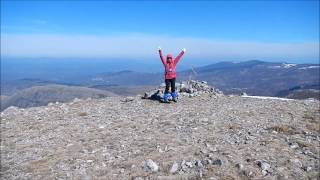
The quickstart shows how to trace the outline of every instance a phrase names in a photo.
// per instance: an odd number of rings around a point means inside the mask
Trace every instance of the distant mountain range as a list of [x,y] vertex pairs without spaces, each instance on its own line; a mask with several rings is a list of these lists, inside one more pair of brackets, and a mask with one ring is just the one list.
[[[249,95],[270,96],[284,97],[298,99],[313,98],[320,99],[319,95],[320,91],[320,68],[319,64],[301,64],[279,63],[266,62],[255,60],[243,62],[222,62],[192,69],[178,72],[177,78],[177,82],[179,82],[190,79],[202,80],[207,81],[209,85],[213,86],[221,90],[226,94],[240,94],[245,92]],[[74,98],[86,98],[91,97],[96,98],[108,96],[123,95],[131,95],[140,94],[157,86],[164,81],[163,73],[158,73],[138,72],[126,70],[127,71],[95,73],[88,75],[82,75],[77,78],[75,73],[71,82],[65,79],[55,79],[50,76],[50,79],[42,78],[37,78],[5,79],[1,78],[1,109],[11,106],[28,107],[32,106],[45,105],[49,102],[59,101],[63,102],[71,100]]]
[[[319,90],[319,74],[320,66],[317,64],[300,64],[278,63],[274,63],[252,60],[253,61],[239,62],[222,62],[206,66],[184,71],[178,73],[177,78],[177,82],[189,79],[194,79],[207,81],[211,85],[218,88],[228,94],[239,94],[245,92],[250,95],[277,96],[284,96],[285,94],[280,92],[287,91],[295,87],[304,87],[303,90],[313,89],[315,90]],[[128,85],[154,85],[163,82],[163,73],[139,73],[131,71],[123,71],[121,72],[100,74],[90,79],[89,83],[96,83],[114,85],[119,85],[123,86]]]
[[278,63],[273,63],[254,60],[250,61],[237,63],[231,62],[223,62],[203,67],[195,68],[194,70],[196,74],[191,70],[180,73],[180,77],[187,78],[188,75],[193,74],[196,79],[206,80],[209,84],[218,88],[225,92],[227,94],[245,92],[250,95],[277,96],[280,91],[284,91],[299,86],[314,88],[319,89],[319,72],[320,68],[319,64],[300,64]]

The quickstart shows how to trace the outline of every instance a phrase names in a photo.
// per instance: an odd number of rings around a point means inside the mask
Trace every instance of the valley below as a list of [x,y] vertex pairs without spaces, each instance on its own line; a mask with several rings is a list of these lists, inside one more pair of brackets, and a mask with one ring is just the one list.
[[[50,71],[46,73],[40,71],[37,76],[30,74],[34,77],[28,77],[28,72],[24,75],[19,74],[15,75],[7,70],[2,71],[1,88],[1,111],[11,106],[26,108],[30,107],[46,105],[51,102],[69,102],[75,98],[83,99],[92,98],[100,98],[114,96],[134,96],[156,88],[160,84],[164,82],[163,73],[155,72],[141,72],[129,70],[116,71],[112,72],[94,72],[103,69],[97,65],[108,66],[108,63],[102,64],[99,60],[99,64],[87,64],[97,69],[90,74],[83,69],[85,73],[81,73],[82,68],[86,68],[84,63],[80,67],[66,66],[64,71],[54,73]],[[193,79],[203,81],[207,81],[209,85],[216,87],[228,95],[229,94],[239,95],[244,94],[256,96],[268,96],[295,99],[320,99],[320,66],[316,64],[300,64],[278,63],[266,62],[255,60],[240,62],[223,62],[179,71],[177,77],[177,83]],[[40,70],[34,69],[34,73]],[[57,67],[61,66],[58,63]]]

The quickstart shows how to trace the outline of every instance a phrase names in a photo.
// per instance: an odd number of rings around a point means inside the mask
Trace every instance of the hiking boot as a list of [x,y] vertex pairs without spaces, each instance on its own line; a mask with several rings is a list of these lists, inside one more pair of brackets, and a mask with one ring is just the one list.
[[169,103],[169,95],[170,97],[169,93],[165,93],[163,97],[163,102],[168,103]]
[[172,99],[174,102],[177,102],[177,95],[175,91],[171,93]]

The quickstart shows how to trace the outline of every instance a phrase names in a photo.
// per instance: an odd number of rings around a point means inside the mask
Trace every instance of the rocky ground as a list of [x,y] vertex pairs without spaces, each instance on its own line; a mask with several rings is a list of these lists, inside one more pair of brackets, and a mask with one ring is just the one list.
[[1,179],[133,179],[137,180],[148,179],[276,179],[319,179],[319,157],[320,129],[319,124],[320,118],[319,101],[311,100],[258,99],[249,97],[233,96],[226,96],[213,91],[191,95],[180,96],[178,103],[160,103],[156,100],[148,99],[143,99],[139,96],[133,97],[110,97],[102,99],[75,100],[69,103],[54,103],[47,106],[22,109],[11,107],[1,113]]

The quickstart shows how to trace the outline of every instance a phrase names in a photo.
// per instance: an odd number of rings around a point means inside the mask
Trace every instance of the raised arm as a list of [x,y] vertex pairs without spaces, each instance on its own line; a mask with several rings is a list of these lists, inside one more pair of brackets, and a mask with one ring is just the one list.
[[185,52],[187,50],[184,48],[174,60],[174,64],[176,65],[179,61]]
[[160,57],[161,60],[163,65],[167,64],[165,63],[165,59],[163,57],[162,51],[160,47],[158,47],[158,49]]

